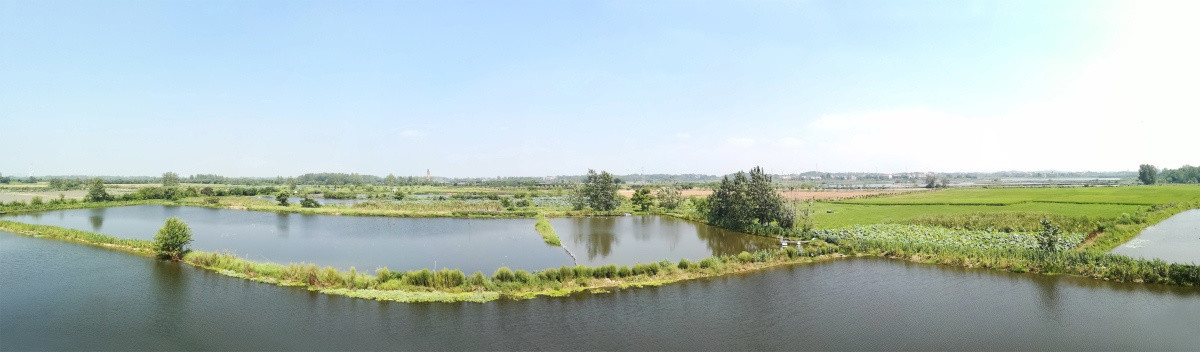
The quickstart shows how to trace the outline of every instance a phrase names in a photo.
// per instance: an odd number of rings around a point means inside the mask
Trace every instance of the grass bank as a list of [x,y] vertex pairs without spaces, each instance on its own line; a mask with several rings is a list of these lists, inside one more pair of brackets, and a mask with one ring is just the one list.
[[[324,293],[369,299],[405,302],[484,302],[502,298],[525,299],[540,296],[561,296],[583,291],[602,292],[620,288],[654,286],[692,279],[750,272],[780,265],[790,265],[851,256],[872,256],[918,262],[1018,272],[1077,275],[1112,281],[1165,284],[1200,287],[1200,266],[1141,260],[1118,255],[1087,251],[1044,252],[1010,244],[989,246],[947,244],[934,241],[895,241],[886,236],[865,237],[856,232],[817,232],[817,238],[800,249],[793,247],[712,257],[697,261],[681,260],[677,262],[665,261],[632,265],[568,266],[531,272],[501,268],[489,275],[478,271],[470,275],[452,269],[397,271],[381,268],[370,274],[358,272],[355,268],[345,271],[305,263],[287,265],[247,261],[227,253],[192,251],[183,257],[185,263],[229,276],[287,287],[300,287]],[[0,230],[35,237],[56,239],[110,248],[151,257],[153,252],[149,241],[124,239],[84,231],[0,221]]]
[[560,239],[546,217],[542,215],[539,215],[535,227],[536,231],[543,237],[545,243],[556,246],[561,246]]
[[31,237],[51,239],[112,249],[150,257],[154,257],[154,248],[151,241],[144,240],[120,238],[102,234],[78,230],[42,225],[34,225],[4,220],[0,220],[0,230]]

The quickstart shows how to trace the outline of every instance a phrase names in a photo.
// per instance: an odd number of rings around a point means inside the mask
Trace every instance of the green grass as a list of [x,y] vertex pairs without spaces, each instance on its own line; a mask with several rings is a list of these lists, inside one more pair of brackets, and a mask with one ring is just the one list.
[[838,201],[843,204],[904,205],[1012,205],[1020,203],[1040,202],[1087,204],[1115,204],[1148,205],[1163,204],[1175,202],[1193,202],[1200,201],[1200,185],[1157,185],[1151,186],[1099,187],[1049,188],[985,188],[953,189],[925,192],[917,192],[886,196]]
[[[1148,207],[1135,205],[1039,203],[1023,203],[999,206],[963,205],[874,205],[816,202],[813,207],[814,212],[813,220],[818,228],[832,228],[856,225],[863,225],[885,223],[913,223],[922,218],[934,216],[1009,213],[1038,214],[1072,217],[1088,217],[1094,219],[1116,218],[1126,213],[1132,214]],[[826,211],[833,210],[832,214]]]
[[543,237],[545,243],[556,246],[561,246],[560,239],[545,216],[539,215],[535,228],[538,233]]

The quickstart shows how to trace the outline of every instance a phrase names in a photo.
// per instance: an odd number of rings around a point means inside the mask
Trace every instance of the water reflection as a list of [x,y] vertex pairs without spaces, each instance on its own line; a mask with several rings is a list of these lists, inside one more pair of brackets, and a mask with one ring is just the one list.
[[276,225],[276,229],[280,238],[287,238],[290,232],[290,213],[276,213],[275,221]]
[[95,208],[91,209],[90,208],[89,221],[92,227],[92,230],[98,232],[102,229],[104,220],[105,208]]
[[1050,313],[1055,321],[1059,321],[1061,317],[1060,296],[1058,285],[1058,280],[1048,280],[1042,279],[1036,280],[1039,290],[1039,295],[1042,309]]
[[551,223],[562,238],[570,238],[563,244],[570,252],[580,254],[579,264],[590,265],[645,263],[649,261],[689,259],[700,259],[716,255],[725,255],[779,246],[775,241],[765,237],[752,236],[697,223],[667,217],[649,216],[620,216],[614,217],[552,218]]
[[571,236],[576,244],[585,244],[586,251],[588,259],[595,259],[597,256],[606,257],[611,254],[613,245],[617,242],[617,237],[615,231],[615,222],[613,218],[603,217],[605,218],[588,218],[589,221],[572,221],[573,229]]

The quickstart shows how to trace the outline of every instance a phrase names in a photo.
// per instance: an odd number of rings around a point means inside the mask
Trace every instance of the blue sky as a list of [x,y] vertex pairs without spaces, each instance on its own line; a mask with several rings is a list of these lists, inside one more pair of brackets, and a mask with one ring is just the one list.
[[725,173],[762,164],[769,172],[854,171],[1130,170],[1145,162],[1172,167],[1200,161],[1189,148],[1197,129],[1195,46],[1183,44],[1198,30],[1189,19],[1197,8],[1187,3],[1076,1],[727,1],[533,1],[325,2],[279,1],[0,1],[0,124],[7,147],[0,159],[0,174],[155,175],[167,171],[245,176],[294,175],[310,171],[408,175],[493,176],[580,174],[593,167],[619,173]]

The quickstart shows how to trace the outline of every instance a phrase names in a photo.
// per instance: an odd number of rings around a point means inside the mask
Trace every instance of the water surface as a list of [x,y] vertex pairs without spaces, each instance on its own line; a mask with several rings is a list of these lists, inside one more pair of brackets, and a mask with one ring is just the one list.
[[1151,259],[1160,259],[1164,261],[1189,264],[1200,264],[1200,209],[1192,209],[1177,214],[1157,224],[1147,227],[1136,237],[1111,252],[1136,258]]
[[151,239],[168,217],[180,217],[193,229],[195,241],[191,248],[207,251],[229,251],[251,260],[281,263],[302,262],[333,266],[345,270],[353,266],[361,272],[371,272],[380,267],[401,270],[425,268],[456,268],[468,273],[479,271],[490,274],[502,266],[531,271],[568,265],[632,264],[664,260],[697,259],[765,248],[778,248],[778,243],[768,238],[737,233],[702,224],[655,216],[564,218],[550,219],[565,248],[547,245],[536,231],[534,219],[409,218],[312,215],[157,205],[139,205],[123,207],[65,210],[5,216],[6,220],[86,230],[126,238]]
[[574,263],[561,248],[546,245],[536,232],[533,219],[406,218],[311,215],[160,205],[139,205],[122,207],[67,210],[5,216],[6,220],[86,230],[126,238],[151,239],[168,217],[179,217],[193,229],[195,241],[190,248],[207,251],[229,251],[250,260],[281,263],[304,262],[347,270],[353,266],[361,272],[371,272],[380,267],[401,270],[428,268],[456,268],[468,273],[479,271],[490,273],[503,265],[515,269],[536,270]]
[[683,259],[697,260],[719,255],[735,255],[743,251],[752,252],[759,249],[776,249],[780,246],[778,241],[767,237],[749,235],[702,224],[669,217],[649,216],[618,216],[614,217],[585,217],[553,218],[549,220],[558,235],[563,246],[572,252],[579,263],[591,266],[613,263],[620,264],[632,264],[663,260],[677,261]]
[[421,304],[390,303],[323,295],[296,288],[279,287],[232,278],[189,267],[87,246],[0,233],[0,342],[0,350],[161,350],[168,349],[225,350],[706,350],[1193,350],[1200,345],[1200,289],[1116,283],[1065,276],[1044,276],[965,269],[873,259],[859,259],[780,268],[754,273],[604,294],[483,303]]

